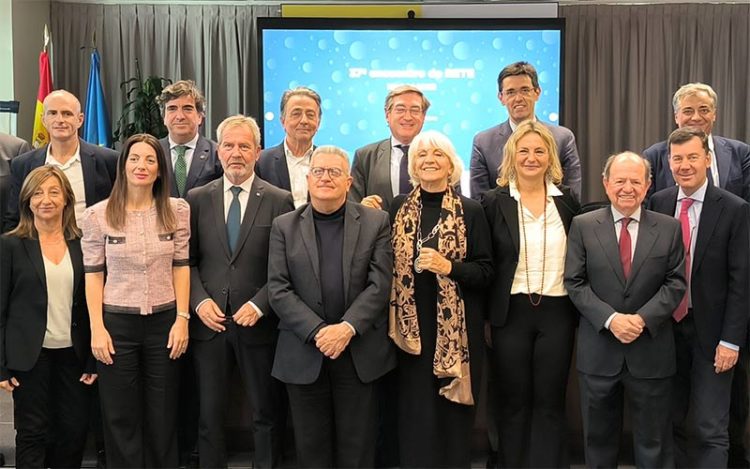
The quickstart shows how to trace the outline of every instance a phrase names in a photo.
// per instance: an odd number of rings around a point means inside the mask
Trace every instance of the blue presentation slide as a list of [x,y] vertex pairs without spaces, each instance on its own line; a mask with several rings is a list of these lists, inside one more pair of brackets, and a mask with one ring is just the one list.
[[346,30],[265,29],[262,36],[264,148],[277,145],[284,139],[284,132],[279,119],[280,98],[285,89],[307,86],[317,91],[322,99],[322,123],[314,141],[316,145],[332,144],[345,148],[352,158],[356,148],[390,136],[384,113],[384,101],[389,89],[402,84],[415,85],[423,91],[431,102],[423,128],[439,130],[450,137],[465,166],[463,181],[467,181],[472,138],[478,132],[506,120],[507,112],[498,99],[497,76],[504,65],[521,60],[529,62],[537,68],[542,94],[536,106],[536,115],[546,122],[559,123],[561,59],[561,34],[559,30]]

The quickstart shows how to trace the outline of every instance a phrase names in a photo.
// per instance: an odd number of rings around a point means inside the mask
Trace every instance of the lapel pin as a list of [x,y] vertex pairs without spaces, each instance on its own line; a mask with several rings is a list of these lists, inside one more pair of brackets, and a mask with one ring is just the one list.
[[256,196],[260,197],[258,196],[260,196],[260,192],[256,192]]
[[201,154],[200,157],[201,161],[202,160],[206,159],[206,155],[205,154]]

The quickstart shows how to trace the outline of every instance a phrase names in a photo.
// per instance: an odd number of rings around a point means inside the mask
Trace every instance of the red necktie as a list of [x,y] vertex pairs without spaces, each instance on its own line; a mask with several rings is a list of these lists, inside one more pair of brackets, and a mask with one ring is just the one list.
[[630,274],[632,261],[631,257],[632,247],[630,234],[627,228],[631,218],[626,217],[621,219],[621,229],[619,241],[619,252],[625,278],[627,280]]
[[680,322],[687,315],[688,311],[689,291],[691,268],[691,257],[690,253],[691,239],[691,232],[688,211],[694,202],[692,198],[682,198],[679,217],[681,226],[685,255],[685,276],[688,287],[683,298],[678,306],[673,313],[673,317],[676,322]]

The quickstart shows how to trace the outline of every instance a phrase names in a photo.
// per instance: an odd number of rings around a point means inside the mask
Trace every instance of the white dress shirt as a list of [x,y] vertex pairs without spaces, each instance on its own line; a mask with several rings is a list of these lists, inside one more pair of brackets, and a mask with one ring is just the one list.
[[308,202],[308,196],[307,177],[310,167],[311,158],[313,151],[313,145],[300,157],[294,156],[289,148],[285,138],[284,143],[284,148],[285,156],[289,173],[290,186],[295,208],[299,207]]

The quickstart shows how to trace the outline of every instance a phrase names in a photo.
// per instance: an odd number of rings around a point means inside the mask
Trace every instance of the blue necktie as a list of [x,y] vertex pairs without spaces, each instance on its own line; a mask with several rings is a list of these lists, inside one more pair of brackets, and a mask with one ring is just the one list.
[[232,253],[234,253],[236,246],[239,234],[241,221],[239,195],[242,190],[242,188],[238,186],[232,186],[230,189],[233,195],[233,198],[230,204],[226,223],[228,243]]
[[403,154],[400,164],[399,175],[399,194],[406,194],[410,193],[412,189],[412,185],[409,177],[408,170],[408,159],[409,145],[396,145],[396,147],[402,150]]

